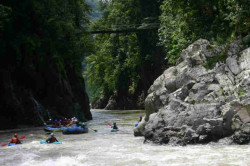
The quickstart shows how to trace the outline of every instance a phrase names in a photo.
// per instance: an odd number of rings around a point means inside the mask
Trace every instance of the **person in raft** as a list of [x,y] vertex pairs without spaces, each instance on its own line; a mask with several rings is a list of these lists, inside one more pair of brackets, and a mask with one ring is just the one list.
[[138,123],[142,121],[142,115],[140,115],[138,122]]
[[113,123],[113,127],[111,128],[115,129],[118,129],[117,125],[115,124],[117,123]]
[[16,133],[15,132],[14,136],[9,143],[12,143],[21,144],[21,142],[18,138],[18,134]]
[[56,127],[61,127],[61,120],[57,120],[59,121],[56,121]]
[[80,125],[79,123],[80,127],[85,128],[86,127],[86,123],[84,122],[83,121]]
[[51,133],[50,136],[46,141],[47,143],[60,142],[54,137],[54,133]]

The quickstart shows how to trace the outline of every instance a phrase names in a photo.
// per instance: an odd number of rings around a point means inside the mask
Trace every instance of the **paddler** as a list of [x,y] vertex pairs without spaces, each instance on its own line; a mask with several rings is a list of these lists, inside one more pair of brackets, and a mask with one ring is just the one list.
[[142,115],[140,115],[138,122],[141,122],[142,120]]
[[58,120],[56,123],[56,127],[61,127],[61,120]]
[[112,129],[113,128],[114,129],[118,129],[118,128],[115,122],[114,121]]
[[50,136],[46,141],[48,143],[59,142],[56,138],[55,136],[54,138],[54,133],[51,133]]
[[18,134],[16,133],[15,132],[14,136],[9,143],[12,143],[21,144],[21,142],[18,138]]

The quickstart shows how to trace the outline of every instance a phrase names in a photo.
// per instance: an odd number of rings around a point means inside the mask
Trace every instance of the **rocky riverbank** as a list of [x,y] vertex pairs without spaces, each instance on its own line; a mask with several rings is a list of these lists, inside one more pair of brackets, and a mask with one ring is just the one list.
[[177,65],[169,68],[160,76],[154,82],[148,91],[148,95],[145,101],[145,105],[146,115],[143,121],[134,131],[134,136],[145,136],[145,140],[161,144],[165,144],[170,143],[183,145],[197,143],[207,143],[211,141],[216,141],[225,137],[230,137],[231,141],[238,144],[244,144],[249,143],[250,139],[250,60],[250,49],[243,45],[241,41],[237,41],[222,47],[215,47],[206,40],[200,39],[192,44],[182,51],[181,56]]
[[108,98],[109,97],[102,97],[100,98],[96,101],[91,104],[91,108],[93,109],[97,109],[114,110],[127,110],[140,109],[144,109],[144,106],[145,96],[143,92],[140,96],[135,95],[133,96],[119,95],[115,93],[115,94]]

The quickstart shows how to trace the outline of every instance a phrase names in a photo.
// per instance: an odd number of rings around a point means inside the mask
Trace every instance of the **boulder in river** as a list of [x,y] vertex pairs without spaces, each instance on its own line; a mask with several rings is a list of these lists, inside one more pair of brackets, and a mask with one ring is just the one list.
[[146,141],[152,141],[159,144],[168,143],[186,145],[184,144],[203,143],[207,143],[211,141],[216,141],[225,137],[230,137],[235,143],[244,144],[250,142],[250,92],[250,48],[244,48],[240,41],[236,41],[226,46],[222,46],[217,48],[211,45],[209,41],[203,39],[199,39],[182,51],[180,59],[178,64],[165,70],[163,74],[156,79],[148,91],[148,95],[145,101],[145,107],[146,113],[144,124],[134,129],[135,136],[144,135]]

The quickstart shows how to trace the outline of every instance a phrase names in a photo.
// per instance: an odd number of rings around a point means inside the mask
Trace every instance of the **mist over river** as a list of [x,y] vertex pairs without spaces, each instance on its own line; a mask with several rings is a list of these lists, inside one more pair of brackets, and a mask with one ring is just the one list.
[[[55,135],[62,144],[56,145],[40,144],[40,140],[47,136],[42,127],[36,128],[32,128],[28,130],[18,131],[19,137],[26,136],[22,145],[7,147],[9,146],[0,147],[0,166],[7,166],[73,166],[133,166],[137,165],[160,166],[164,165],[185,166],[194,165],[198,166],[213,165],[221,166],[234,165],[232,166],[238,165],[245,166],[250,165],[250,150],[249,145],[225,145],[224,140],[217,143],[211,143],[207,145],[190,145],[182,147],[178,146],[147,144],[143,144],[144,138],[142,137],[134,137],[133,132],[134,125],[140,115],[144,115],[144,111],[133,110],[129,111],[118,111],[96,110],[91,110],[93,115],[93,120],[87,123],[90,128],[89,133],[76,135],[64,135],[59,132],[55,132]],[[15,131],[0,131],[0,143],[3,144],[9,142]],[[112,129],[106,124],[116,122],[120,130],[121,131],[113,133],[109,131]],[[90,129],[99,130],[96,132]]]

